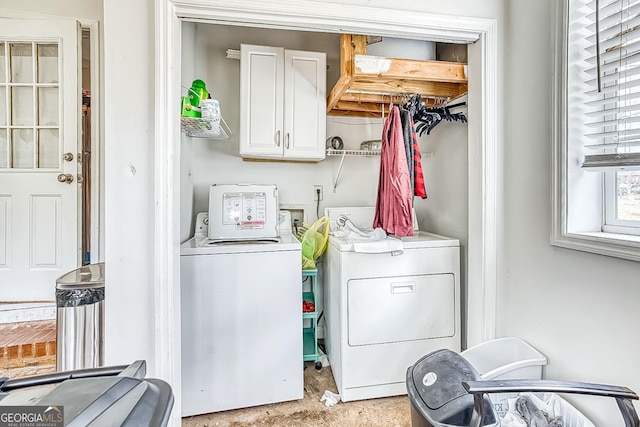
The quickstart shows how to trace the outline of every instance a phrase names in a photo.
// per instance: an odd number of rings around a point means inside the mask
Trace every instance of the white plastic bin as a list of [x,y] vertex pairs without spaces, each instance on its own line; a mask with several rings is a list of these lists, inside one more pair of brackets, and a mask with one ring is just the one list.
[[[547,364],[547,357],[523,340],[515,337],[506,337],[485,342],[470,348],[461,353],[474,367],[481,375],[482,379],[487,380],[510,379],[542,379],[542,367]],[[508,410],[507,398],[515,397],[518,394],[492,394],[490,397],[499,416],[503,417]]]
[[542,379],[542,367],[547,364],[547,359],[543,354],[521,339],[513,337],[505,337],[485,342],[470,348],[461,353],[476,369],[481,375],[484,380],[499,379]]

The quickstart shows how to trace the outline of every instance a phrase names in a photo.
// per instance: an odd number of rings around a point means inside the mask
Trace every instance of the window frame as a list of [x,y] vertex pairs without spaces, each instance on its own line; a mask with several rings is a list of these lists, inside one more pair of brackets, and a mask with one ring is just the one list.
[[604,231],[605,217],[605,173],[597,173],[580,171],[580,165],[575,160],[575,150],[582,147],[582,143],[578,144],[568,139],[568,36],[569,0],[562,0],[555,3],[552,72],[552,136],[552,177],[551,181],[552,209],[550,244],[555,246],[636,261],[640,261],[640,236],[619,233],[611,229]]

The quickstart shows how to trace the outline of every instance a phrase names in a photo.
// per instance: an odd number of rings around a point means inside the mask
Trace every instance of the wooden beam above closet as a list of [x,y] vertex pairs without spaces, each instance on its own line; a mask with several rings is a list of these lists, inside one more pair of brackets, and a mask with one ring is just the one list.
[[381,57],[366,54],[366,36],[360,35],[342,34],[340,40],[340,77],[327,98],[327,115],[376,117],[386,110],[390,102],[399,103],[409,94],[421,94],[429,107],[434,101],[432,97],[445,98],[451,100],[465,94],[467,90],[466,64],[441,61],[404,59]]

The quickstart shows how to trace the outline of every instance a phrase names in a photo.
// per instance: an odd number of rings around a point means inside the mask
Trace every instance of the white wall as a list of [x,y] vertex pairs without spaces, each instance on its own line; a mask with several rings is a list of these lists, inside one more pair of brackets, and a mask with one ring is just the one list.
[[[545,376],[552,378],[601,382],[627,386],[640,392],[640,342],[637,338],[640,331],[640,279],[640,263],[628,261],[550,246],[550,220],[551,134],[550,123],[551,105],[552,11],[555,0],[535,2],[507,2],[510,7],[506,41],[509,54],[506,64],[505,116],[505,211],[502,274],[499,290],[499,335],[512,335],[524,338],[546,355],[549,361]],[[580,408],[598,425],[621,425],[613,399],[589,398]]]
[[39,15],[55,16],[62,17],[72,17],[78,19],[85,19],[102,20],[103,14],[102,0],[61,0],[53,2],[48,0],[3,0],[0,4],[0,8],[22,12],[27,12]]
[[154,190],[154,3],[149,1],[108,0],[104,2],[104,78],[105,176],[105,263],[106,271],[105,294],[105,358],[107,364],[123,364],[138,359],[147,359],[149,376],[154,373]]

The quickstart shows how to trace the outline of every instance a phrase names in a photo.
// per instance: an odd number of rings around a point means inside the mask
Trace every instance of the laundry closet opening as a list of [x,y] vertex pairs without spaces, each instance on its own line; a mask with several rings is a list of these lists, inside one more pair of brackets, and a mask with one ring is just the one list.
[[[292,2],[271,2],[267,5],[256,2],[230,6],[227,2],[211,1],[205,6],[187,1],[178,4],[168,1],[160,2],[156,12],[156,130],[157,138],[155,160],[161,174],[168,178],[155,180],[157,230],[156,242],[155,293],[159,298],[155,319],[156,326],[170,334],[156,334],[155,352],[159,355],[160,371],[168,378],[179,382],[180,324],[180,310],[172,310],[179,299],[180,285],[180,259],[176,255],[176,236],[185,241],[189,236],[194,212],[205,207],[202,195],[205,190],[194,180],[203,174],[194,168],[198,160],[193,149],[207,150],[191,138],[187,141],[181,136],[175,108],[182,92],[179,86],[194,77],[197,61],[207,61],[201,54],[196,59],[196,22],[216,25],[230,23],[238,26],[235,31],[254,26],[335,33],[377,33],[411,39],[431,38],[443,42],[468,43],[469,83],[468,113],[469,119],[465,150],[468,157],[467,166],[459,168],[468,178],[466,185],[467,209],[464,214],[468,222],[444,219],[462,229],[469,238],[462,238],[464,264],[468,274],[465,287],[469,297],[461,296],[469,320],[461,319],[468,329],[463,342],[472,344],[495,337],[496,248],[497,244],[497,183],[501,145],[497,118],[500,111],[495,94],[499,93],[497,44],[498,28],[494,19],[439,15],[417,11],[390,10],[367,6],[345,5],[338,11],[333,5],[299,0]],[[374,200],[356,193],[344,195],[341,190],[362,181],[372,192],[375,185],[364,171],[370,170],[362,166],[364,158],[347,158],[344,162],[359,174],[356,178],[343,176],[334,197],[336,205],[372,204]],[[241,162],[231,147],[234,143],[229,139],[229,145],[219,145],[216,154],[236,165]],[[266,169],[278,172],[277,162],[263,162],[257,172]],[[337,161],[329,159],[315,164],[335,172],[339,166],[324,166]],[[176,207],[180,208],[181,226],[177,229],[174,220]],[[293,172],[302,171],[305,164],[297,163],[289,167]],[[296,195],[283,193],[282,198],[289,199]],[[379,170],[373,166],[374,176]],[[167,278],[166,272],[175,271]],[[173,170],[181,172],[174,177]]]
[[[204,85],[207,94],[219,104],[220,120],[224,119],[225,132],[215,132],[215,138],[201,137],[183,128],[180,147],[181,173],[180,237],[183,242],[199,231],[196,218],[210,209],[209,188],[214,184],[276,184],[280,208],[295,211],[303,222],[310,224],[325,213],[326,208],[353,206],[364,207],[376,205],[381,159],[380,155],[326,156],[326,141],[338,136],[343,150],[372,154],[371,145],[382,139],[382,131],[390,105],[407,102],[411,94],[396,96],[399,88],[372,91],[348,89],[355,104],[371,95],[380,97],[380,112],[363,114],[354,111],[333,110],[334,105],[329,106],[333,88],[345,78],[344,39],[342,34],[283,30],[184,22],[182,26],[181,97],[187,97]],[[468,132],[466,123],[443,121],[418,139],[428,198],[415,197],[413,204],[417,220],[416,228],[457,239],[461,245],[452,250],[460,253],[460,270],[464,272],[468,234]],[[297,122],[296,134],[309,130],[322,155],[288,157],[285,149],[283,156],[256,150],[257,161],[247,154],[244,140],[247,131],[264,134],[271,131],[270,121],[296,113],[310,111],[310,120]],[[447,45],[421,40],[380,37],[368,37],[364,47],[364,36],[356,35],[361,51],[372,57],[405,59],[419,61],[454,61],[466,73],[466,45]],[[446,98],[440,93],[419,93],[429,105],[451,101],[457,104],[456,111],[466,113],[466,75],[463,87],[447,81],[443,83],[460,90],[455,99]],[[252,96],[269,96],[278,91],[285,92],[282,111],[270,106],[257,109],[255,103],[247,106],[246,85],[252,85]],[[455,313],[455,336],[451,342],[462,342],[459,326],[465,323],[459,318],[465,295],[456,276],[456,289],[451,295],[451,313]],[[287,97],[286,93],[308,83],[305,79],[313,80],[312,87],[322,80],[321,109],[314,98]],[[321,260],[319,266],[319,285],[315,300],[318,313],[323,313],[327,280]],[[189,361],[193,350],[193,333],[182,331],[182,358]],[[287,52],[308,64],[301,67],[305,72],[287,74]],[[186,289],[193,288],[186,264],[182,263],[182,301],[188,301]],[[278,73],[278,63],[272,58],[282,51],[285,59],[283,80],[263,77]],[[266,117],[266,126],[246,127],[247,115]],[[183,323],[190,319],[197,323],[196,309],[182,305]],[[377,277],[409,274],[409,270],[382,271],[376,271]],[[319,114],[324,125],[321,133],[303,127],[316,125]],[[324,321],[318,321],[318,338],[323,339],[327,332]],[[276,135],[284,145],[291,141],[283,134]],[[400,75],[388,84],[405,84]],[[265,286],[271,274],[266,268],[263,275]],[[197,410],[186,405],[184,413],[191,414]],[[253,61],[248,75],[244,61]],[[316,66],[316,58],[322,58],[322,68]],[[259,280],[245,286],[260,286]],[[410,85],[411,75],[407,74],[406,85]],[[260,54],[246,55],[248,49]],[[206,322],[207,315],[203,312],[201,321]],[[188,380],[183,378],[185,387],[190,387]]]

